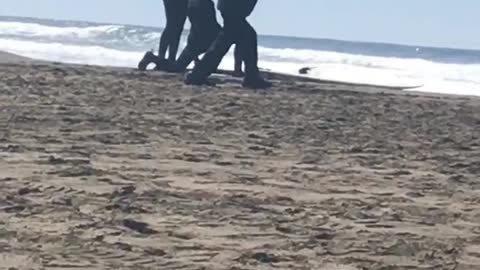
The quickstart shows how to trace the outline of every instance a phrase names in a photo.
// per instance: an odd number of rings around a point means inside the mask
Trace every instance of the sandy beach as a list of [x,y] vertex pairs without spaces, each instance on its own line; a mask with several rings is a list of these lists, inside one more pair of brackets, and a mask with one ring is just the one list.
[[335,270],[444,269],[453,270],[480,269],[480,98],[460,96],[435,95],[370,88],[288,81],[274,81],[276,86],[267,92],[242,89],[237,79],[217,77],[218,87],[185,86],[178,75],[113,68],[38,62],[1,53],[0,58],[0,269],[206,269],[302,269]]

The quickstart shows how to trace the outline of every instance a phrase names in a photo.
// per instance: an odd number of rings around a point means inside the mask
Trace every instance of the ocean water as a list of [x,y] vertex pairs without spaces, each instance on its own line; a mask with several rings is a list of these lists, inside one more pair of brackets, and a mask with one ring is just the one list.
[[[420,91],[480,96],[480,51],[443,48],[434,48],[386,44],[341,41],[337,40],[300,38],[271,36],[259,36],[260,67],[282,72],[297,73],[299,69],[306,66],[314,68],[309,75],[320,79],[340,80],[349,82],[388,85],[423,85]],[[162,29],[160,28],[113,24],[106,24],[13,17],[0,17],[0,50],[6,51],[33,58],[70,63],[130,67],[135,67],[145,51],[157,48]],[[222,68],[233,69],[233,59],[231,51],[221,63]],[[181,41],[184,46],[187,33],[186,30]]]

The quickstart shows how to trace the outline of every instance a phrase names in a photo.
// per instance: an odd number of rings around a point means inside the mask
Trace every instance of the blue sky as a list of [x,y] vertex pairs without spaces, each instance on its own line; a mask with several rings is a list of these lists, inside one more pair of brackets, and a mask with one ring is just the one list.
[[[250,20],[261,34],[268,34],[353,40],[447,47],[480,49],[480,15],[480,0],[402,0],[398,1],[386,0],[259,0],[258,6]],[[154,26],[162,26],[164,22],[163,6],[161,0],[1,0],[0,15],[26,16],[48,18],[136,24]]]

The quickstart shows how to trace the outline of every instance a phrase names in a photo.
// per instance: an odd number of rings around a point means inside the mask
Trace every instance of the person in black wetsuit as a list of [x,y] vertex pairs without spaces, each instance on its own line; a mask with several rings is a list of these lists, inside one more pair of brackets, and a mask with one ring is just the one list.
[[[190,63],[197,60],[199,56],[207,51],[222,29],[216,18],[215,6],[212,0],[189,0],[188,5],[188,18],[191,24],[190,34],[188,35],[187,45],[176,62],[167,61],[160,56],[158,57],[151,52],[147,52],[139,65],[139,69],[145,70],[148,64],[155,63],[157,70],[172,72],[184,72]],[[234,76],[243,76],[242,65],[242,56],[237,45],[235,48],[235,65]]]
[[269,88],[271,84],[263,79],[260,75],[258,67],[258,44],[256,32],[246,19],[252,12],[257,3],[257,0],[218,0],[218,7],[224,20],[224,26],[214,42],[202,59],[195,67],[191,73],[186,76],[185,83],[194,85],[209,84],[207,77],[215,71],[223,58],[233,44],[237,45],[245,63],[245,77],[243,83],[243,87],[256,88]]
[[158,56],[162,58],[165,58],[168,49],[168,60],[174,62],[176,59],[177,54],[180,40],[184,27],[187,18],[187,14],[188,0],[163,0],[164,5],[165,9],[166,21],[166,25],[164,30],[162,33],[160,40]]

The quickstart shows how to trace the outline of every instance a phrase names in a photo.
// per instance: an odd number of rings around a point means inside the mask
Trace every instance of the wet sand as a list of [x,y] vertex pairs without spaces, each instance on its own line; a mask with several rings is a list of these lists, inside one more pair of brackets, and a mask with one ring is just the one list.
[[397,92],[380,89],[288,81],[280,82],[270,91],[243,90],[235,79],[219,78],[218,88],[184,86],[180,76],[126,69],[43,63],[11,59],[0,64],[0,269],[318,269],[322,270],[399,269],[480,269],[480,98]]

